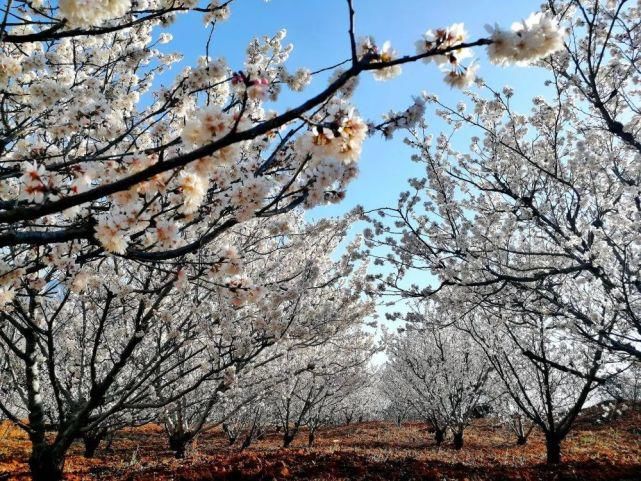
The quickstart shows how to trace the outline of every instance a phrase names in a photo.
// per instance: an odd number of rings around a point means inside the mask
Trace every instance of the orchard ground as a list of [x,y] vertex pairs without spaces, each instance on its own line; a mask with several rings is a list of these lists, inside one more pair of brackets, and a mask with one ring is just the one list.
[[[153,425],[121,431],[116,435],[109,451],[100,448],[94,459],[84,459],[80,442],[74,446],[66,464],[66,480],[145,481],[203,481],[226,480],[247,481],[302,480],[458,480],[589,481],[622,480],[631,481],[641,479],[641,409],[627,411],[620,419],[597,423],[600,413],[592,409],[582,416],[564,444],[564,463],[555,469],[544,465],[545,447],[543,437],[534,432],[526,446],[516,446],[512,435],[488,419],[477,420],[466,432],[465,447],[459,451],[453,449],[449,443],[437,448],[425,425],[412,421],[399,426],[392,423],[368,422],[322,429],[317,436],[316,445],[312,448],[305,447],[306,433],[301,434],[289,449],[280,448],[281,437],[273,432],[240,454],[236,447],[228,447],[221,430],[201,435],[188,459],[176,460],[168,449],[162,428]],[[25,481],[29,479],[27,463],[29,445],[22,432],[6,423],[0,426],[0,480]]]

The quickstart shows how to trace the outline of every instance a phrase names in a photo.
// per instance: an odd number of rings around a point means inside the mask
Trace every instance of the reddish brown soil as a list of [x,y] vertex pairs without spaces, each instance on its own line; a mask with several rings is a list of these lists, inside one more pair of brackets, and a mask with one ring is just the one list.
[[[311,449],[303,447],[306,437],[304,432],[290,449],[279,448],[280,438],[274,433],[243,453],[227,446],[220,431],[200,436],[187,460],[175,460],[167,449],[162,430],[155,426],[126,430],[118,434],[109,453],[99,449],[96,459],[83,459],[81,444],[74,446],[66,464],[67,480],[144,481],[213,481],[336,480],[425,481],[464,480],[468,481],[511,480],[580,481],[641,480],[641,411],[626,413],[624,418],[601,425],[594,424],[596,417],[585,416],[563,445],[564,464],[557,468],[548,468],[542,462],[545,456],[543,440],[539,434],[533,434],[527,446],[517,447],[508,433],[485,420],[477,421],[466,433],[466,446],[459,452],[446,445],[437,449],[423,425],[411,422],[400,427],[388,423],[371,422],[322,430],[317,437],[317,446]],[[28,481],[26,461],[29,443],[21,432],[7,424],[0,424],[0,480]]]

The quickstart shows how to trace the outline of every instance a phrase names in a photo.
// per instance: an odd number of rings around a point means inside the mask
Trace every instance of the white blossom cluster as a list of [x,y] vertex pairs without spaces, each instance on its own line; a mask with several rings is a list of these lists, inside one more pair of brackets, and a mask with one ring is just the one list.
[[565,33],[559,26],[555,20],[542,13],[538,12],[532,14],[526,19],[521,22],[514,23],[509,31],[504,30],[497,26],[486,26],[487,31],[491,34],[492,43],[488,48],[488,56],[492,62],[502,65],[514,63],[529,63],[547,56],[563,48],[563,40]]
[[59,0],[59,14],[67,23],[68,27],[89,27],[100,24],[108,20],[121,17],[127,13],[131,7],[131,0]]

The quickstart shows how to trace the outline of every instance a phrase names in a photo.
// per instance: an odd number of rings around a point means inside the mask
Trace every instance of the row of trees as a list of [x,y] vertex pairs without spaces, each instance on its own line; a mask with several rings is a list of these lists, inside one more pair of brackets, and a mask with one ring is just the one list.
[[[165,424],[172,449],[181,456],[198,432],[220,422],[215,414],[225,402],[227,392],[247,383],[239,398],[247,400],[286,381],[289,376],[330,389],[322,380],[364,366],[375,348],[369,335],[360,332],[363,321],[372,311],[372,302],[360,300],[364,271],[354,271],[349,249],[343,258],[332,260],[330,255],[343,238],[350,223],[345,220],[306,224],[299,216],[292,214],[281,218],[276,226],[272,220],[257,219],[231,229],[219,240],[226,245],[210,245],[226,255],[225,260],[194,280],[180,270],[179,275],[109,257],[77,276],[69,290],[54,282],[45,283],[38,292],[30,287],[25,304],[14,302],[15,309],[3,312],[5,321],[2,332],[3,394],[0,404],[4,415],[28,431],[33,445],[32,468],[36,474],[41,468],[49,478],[53,469],[61,470],[65,453],[73,441],[82,436],[90,445],[118,427],[154,421]],[[327,364],[327,359],[335,359],[337,364]]]
[[[438,446],[444,441],[446,432],[451,431],[455,448],[462,449],[465,430],[475,418],[490,415],[514,433],[517,445],[524,445],[535,428],[545,435],[548,463],[555,464],[561,462],[561,445],[586,402],[600,403],[614,398],[608,389],[622,372],[630,369],[629,363],[619,362],[608,364],[602,351],[589,346],[581,346],[561,338],[558,330],[540,318],[507,323],[489,323],[483,318],[454,319],[442,311],[438,318],[429,317],[408,326],[407,330],[390,339],[390,359],[383,374],[383,390],[389,398],[396,400],[396,413],[401,417],[417,417],[425,422],[433,432]],[[635,401],[634,396],[628,394],[613,399],[618,401]],[[445,328],[437,323],[445,319],[450,321]],[[624,386],[631,386],[630,380],[619,379]]]
[[[408,402],[429,404],[429,420],[438,434],[444,424],[452,428],[456,436],[473,410],[477,386],[487,369],[495,383],[500,383],[507,410],[517,422],[514,427],[522,438],[530,429],[522,421],[538,426],[546,436],[549,463],[560,462],[560,446],[577,416],[599,386],[617,384],[616,378],[641,358],[641,283],[638,275],[641,252],[641,186],[639,123],[639,5],[624,1],[593,2],[549,0],[546,7],[569,29],[560,52],[537,63],[548,72],[547,89],[534,99],[527,115],[513,110],[514,92],[509,86],[498,90],[479,82],[479,92],[466,92],[466,101],[450,107],[431,94],[424,97],[449,130],[432,139],[425,121],[404,130],[408,142],[415,150],[413,160],[424,167],[424,177],[411,179],[409,191],[402,193],[396,206],[365,214],[371,225],[366,234],[369,254],[386,267],[372,277],[382,295],[400,296],[415,307],[405,316],[411,330],[428,334],[401,337],[391,345],[393,378],[403,380],[414,396]],[[435,359],[452,355],[456,372],[443,371]],[[438,326],[453,331],[444,340]],[[469,139],[469,148],[460,150],[463,140]],[[458,401],[458,393],[465,393],[465,402]],[[467,360],[476,358],[471,369]]]

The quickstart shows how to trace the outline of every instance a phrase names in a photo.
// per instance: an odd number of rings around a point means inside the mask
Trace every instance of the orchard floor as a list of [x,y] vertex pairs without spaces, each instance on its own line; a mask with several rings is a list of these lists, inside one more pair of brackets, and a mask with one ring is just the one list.
[[[498,480],[579,480],[594,481],[617,480],[641,480],[641,411],[629,412],[621,419],[600,425],[594,423],[594,417],[584,417],[564,444],[564,465],[551,469],[542,464],[545,455],[543,439],[534,433],[527,446],[517,447],[508,433],[484,420],[477,421],[466,433],[466,446],[459,452],[447,444],[437,449],[423,425],[409,422],[400,428],[390,423],[372,422],[326,429],[318,433],[316,446],[310,450],[304,447],[305,433],[288,449],[279,448],[280,439],[275,435],[268,436],[243,453],[227,447],[221,432],[215,432],[199,437],[188,459],[175,461],[167,449],[162,430],[154,425],[120,432],[114,440],[111,453],[99,450],[95,459],[87,460],[82,457],[80,444],[74,446],[66,464],[67,480],[195,481],[354,480],[417,480],[436,481],[459,480],[473,481]],[[28,454],[27,438],[6,423],[0,425],[0,480],[28,480],[25,461]]]

